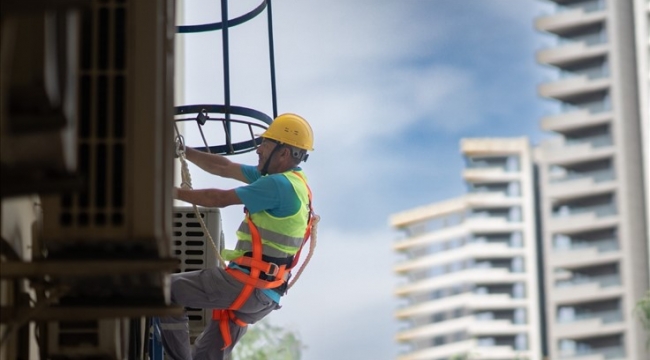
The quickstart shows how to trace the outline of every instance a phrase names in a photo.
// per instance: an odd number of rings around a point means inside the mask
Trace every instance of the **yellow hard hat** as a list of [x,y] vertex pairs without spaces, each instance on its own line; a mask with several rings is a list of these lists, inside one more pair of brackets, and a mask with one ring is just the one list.
[[310,151],[313,150],[313,132],[308,122],[303,118],[295,114],[289,113],[278,115],[275,119],[261,136],[261,137],[273,140],[301,149]]

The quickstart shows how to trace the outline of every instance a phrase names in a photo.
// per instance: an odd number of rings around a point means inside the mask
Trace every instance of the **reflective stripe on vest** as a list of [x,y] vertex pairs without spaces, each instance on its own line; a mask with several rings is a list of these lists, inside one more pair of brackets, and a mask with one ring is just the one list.
[[[303,242],[309,214],[309,197],[304,174],[297,171],[288,171],[281,174],[287,178],[291,184],[301,204],[300,208],[295,214],[285,217],[277,217],[270,215],[267,211],[262,211],[249,215],[251,219],[258,229],[263,245],[263,255],[281,258],[286,258],[295,255]],[[231,260],[240,256],[247,252],[252,250],[251,237],[249,227],[245,219],[237,231],[237,236],[238,240],[234,250],[226,250],[222,251],[222,257],[226,260]]]

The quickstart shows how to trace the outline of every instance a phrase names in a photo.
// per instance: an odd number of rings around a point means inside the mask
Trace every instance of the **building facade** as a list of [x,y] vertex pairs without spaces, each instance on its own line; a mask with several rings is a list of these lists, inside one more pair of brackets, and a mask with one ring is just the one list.
[[[558,79],[540,85],[538,91],[541,96],[559,101],[561,112],[541,119],[542,128],[557,135],[542,143],[537,152],[541,187],[541,215],[542,219],[549,354],[550,359],[646,359],[645,334],[634,314],[635,304],[648,290],[648,235],[644,185],[643,141],[648,139],[648,66],[648,32],[647,27],[648,1],[592,0],[554,0],[557,10],[554,14],[537,18],[536,29],[555,35],[558,45],[537,52],[537,62],[558,69]],[[638,21],[646,22],[642,30]]]
[[541,359],[540,301],[536,255],[533,172],[529,145],[526,139],[467,139],[460,143],[467,165],[463,175],[469,191],[465,196],[396,214],[390,218],[391,225],[405,235],[393,245],[395,250],[404,257],[395,267],[394,271],[406,281],[395,290],[403,304],[395,314],[404,327],[396,336],[404,349],[399,360],[466,358],[479,359]]
[[[643,147],[646,200],[647,207],[646,208],[647,224],[650,224],[650,0],[635,0],[634,4],[635,16],[635,33],[638,74],[639,97],[642,137],[644,145]],[[649,246],[649,259],[650,257],[650,226],[647,226]]]

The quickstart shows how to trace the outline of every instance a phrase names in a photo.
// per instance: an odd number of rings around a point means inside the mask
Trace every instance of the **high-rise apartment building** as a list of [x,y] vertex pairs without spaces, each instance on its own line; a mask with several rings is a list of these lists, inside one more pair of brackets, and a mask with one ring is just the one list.
[[[536,19],[537,29],[557,36],[557,46],[537,52],[537,61],[558,69],[559,79],[539,85],[539,95],[561,103],[561,113],[541,119],[542,128],[558,135],[542,144],[538,152],[539,158],[543,236],[549,355],[551,359],[624,359],[635,360],[648,358],[645,342],[645,334],[633,313],[635,304],[648,289],[648,234],[644,190],[643,139],[648,140],[648,66],[647,0],[553,0],[557,10],[554,14]],[[646,22],[642,30],[638,21]]]
[[[646,211],[647,219],[646,223],[650,225],[650,0],[634,0],[635,20],[635,33],[638,74],[639,97],[642,137],[644,144],[644,164],[646,199],[647,206]],[[648,236],[648,240],[650,243],[650,226],[647,226]]]
[[404,233],[404,237],[394,244],[395,251],[403,255],[405,259],[396,265],[395,272],[407,280],[395,290],[403,304],[396,314],[404,329],[397,334],[397,339],[405,348],[399,360],[464,358],[479,359],[542,359],[538,271],[536,266],[535,202],[531,153],[528,140],[521,139],[470,139],[462,141],[461,146],[467,164],[463,176],[469,190],[465,196],[396,214],[390,218],[391,225]]

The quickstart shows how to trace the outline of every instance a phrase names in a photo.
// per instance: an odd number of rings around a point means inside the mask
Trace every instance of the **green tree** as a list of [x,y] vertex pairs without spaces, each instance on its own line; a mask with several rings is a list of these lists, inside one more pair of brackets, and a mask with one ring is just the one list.
[[231,355],[231,360],[300,360],[303,351],[306,347],[300,339],[297,333],[272,324],[265,319],[253,325],[250,325],[246,333],[235,347]]
[[638,301],[636,306],[635,311],[644,328],[646,329],[647,333],[647,337],[648,339],[646,343],[646,347],[650,349],[650,292],[649,290],[642,299]]

